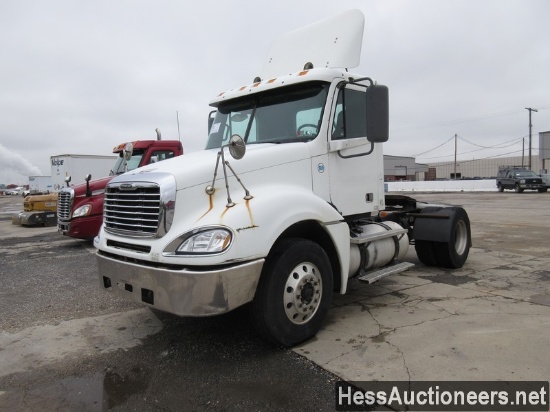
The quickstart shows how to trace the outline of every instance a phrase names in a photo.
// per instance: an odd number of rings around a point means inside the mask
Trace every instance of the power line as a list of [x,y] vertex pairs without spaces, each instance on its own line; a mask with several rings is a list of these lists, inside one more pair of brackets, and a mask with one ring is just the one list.
[[[474,122],[498,117],[521,113],[523,109],[518,108],[510,110],[485,114],[451,120],[445,120],[437,122],[418,125],[406,125],[401,128],[394,129],[394,132],[399,132],[404,131],[425,129],[433,127],[453,125],[463,123]],[[539,106],[538,110],[545,110],[549,108],[550,102],[541,106]]]
[[[504,148],[514,144],[521,140],[527,136],[523,136],[519,138],[515,138],[492,146],[483,146],[472,142],[467,140],[461,136],[459,134],[458,136],[461,140],[474,146],[475,146],[486,149],[493,148]],[[511,142],[513,142],[511,144],[507,145],[504,144]],[[503,146],[498,146],[502,144]]]
[[437,146],[424,152],[414,155],[412,156],[414,157],[418,157],[422,155],[430,152],[437,149],[438,148],[442,146],[451,140],[454,139],[454,135],[448,139],[448,140]]
[[[524,137],[515,138],[513,139],[498,143],[492,146],[484,146],[478,145],[467,140],[460,136],[457,136],[462,140],[474,146],[482,148],[469,151],[459,153],[457,154],[462,155],[488,149],[500,149],[509,147],[519,143]],[[454,156],[454,154],[448,155],[441,155],[430,157],[421,157],[422,154],[428,153],[442,146],[447,143],[452,139],[454,139],[454,136],[449,139],[436,147],[425,152],[421,153],[417,155],[413,155],[413,157],[426,160],[448,157]]]
[[[496,149],[505,148],[513,145],[519,143],[523,139],[529,137],[526,135],[501,142],[495,144],[490,146],[483,146],[466,139],[460,135],[458,135],[458,138],[467,143],[480,148],[485,149]],[[437,149],[441,147],[453,139],[454,139],[454,135],[448,139],[444,142],[426,151],[416,154],[412,155],[412,157],[417,157],[422,158],[421,156]],[[464,152],[462,153],[469,153],[474,151]],[[435,156],[434,158],[439,157],[443,157],[441,156]]]
[[[502,154],[475,159],[465,160],[461,160],[459,161],[461,165],[462,165],[466,163],[470,163],[482,160],[495,159],[497,158],[515,154],[517,154],[522,151],[521,150],[517,150],[517,151],[508,152]],[[446,161],[448,162],[436,162],[432,163],[432,165],[439,166],[451,166],[455,163],[451,161]]]
[[[479,149],[470,150],[457,153],[456,148],[455,149],[455,153],[446,155],[441,155],[429,157],[414,157],[424,162],[434,159],[442,159],[450,157],[457,156],[457,155],[461,157],[467,154],[478,152],[489,149],[504,149],[515,145],[522,142],[525,136],[520,137],[509,140],[496,144],[492,146],[484,146],[478,145],[467,140],[462,137],[457,135],[463,141],[474,146],[479,147]],[[523,147],[521,150],[517,150],[501,154],[492,155],[471,160],[460,160],[461,163],[479,160],[497,158],[502,156],[506,156],[512,154],[523,152]],[[427,153],[437,148],[442,146],[450,141],[454,136],[452,138],[446,141],[435,148],[423,153]]]

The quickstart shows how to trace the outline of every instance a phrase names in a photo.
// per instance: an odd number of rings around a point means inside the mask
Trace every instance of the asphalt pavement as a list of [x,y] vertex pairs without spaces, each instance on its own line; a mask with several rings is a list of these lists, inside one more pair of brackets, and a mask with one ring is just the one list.
[[[64,237],[58,234],[55,227],[24,227],[12,225],[9,212],[0,215],[0,326],[0,411],[98,411],[115,409],[120,411],[235,410],[299,411],[332,410],[335,376],[293,351],[274,347],[264,342],[253,329],[246,307],[223,316],[204,319],[183,319],[149,309],[114,297],[102,290],[97,279],[93,243]],[[21,199],[0,198],[0,213],[17,206]]]
[[95,251],[91,243],[60,236],[54,227],[29,228],[12,225],[10,216],[23,200],[0,196],[0,411],[87,411],[114,410],[173,411],[186,410],[334,411],[335,382],[341,379],[356,381],[417,381],[548,380],[550,360],[546,355],[550,332],[550,261],[548,239],[550,224],[549,194],[521,193],[447,193],[413,194],[420,199],[464,205],[472,220],[473,247],[465,267],[454,271],[422,266],[411,249],[406,257],[417,266],[404,273],[390,276],[371,286],[352,281],[348,295],[333,295],[333,305],[323,329],[315,338],[292,350],[277,348],[265,343],[254,331],[247,306],[215,318],[177,318],[117,298],[100,290],[96,272]]

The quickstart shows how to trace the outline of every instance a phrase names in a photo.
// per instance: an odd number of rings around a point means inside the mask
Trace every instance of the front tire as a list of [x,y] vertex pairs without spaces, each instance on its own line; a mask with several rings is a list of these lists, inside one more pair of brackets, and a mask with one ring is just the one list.
[[515,192],[517,193],[521,193],[525,190],[521,188],[519,184],[516,183],[515,186]]
[[330,262],[326,253],[317,243],[304,239],[293,238],[282,240],[276,244],[266,260],[252,305],[252,318],[259,333],[268,341],[288,347],[293,346],[314,337],[321,327],[331,302],[333,283],[333,276]]

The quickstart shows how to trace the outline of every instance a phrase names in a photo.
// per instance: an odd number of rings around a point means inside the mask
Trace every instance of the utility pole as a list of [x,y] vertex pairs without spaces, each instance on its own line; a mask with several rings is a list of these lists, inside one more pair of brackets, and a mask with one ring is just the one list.
[[522,140],[521,138],[521,167],[525,166],[525,136]]
[[454,180],[458,179],[457,178],[457,134],[455,134],[455,144],[454,161]]
[[524,108],[529,111],[529,142],[528,155],[529,157],[528,162],[529,168],[530,170],[532,166],[531,161],[532,139],[532,127],[531,116],[532,112],[538,112],[538,110],[537,109],[529,108]]

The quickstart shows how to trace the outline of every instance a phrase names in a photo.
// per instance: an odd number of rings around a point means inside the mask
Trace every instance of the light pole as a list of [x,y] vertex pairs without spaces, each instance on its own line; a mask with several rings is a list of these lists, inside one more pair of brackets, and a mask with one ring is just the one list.
[[532,140],[532,127],[531,116],[532,112],[538,112],[538,110],[537,109],[529,108],[524,108],[529,111],[529,139],[528,158],[529,156],[528,163],[530,171],[531,169],[531,158]]

